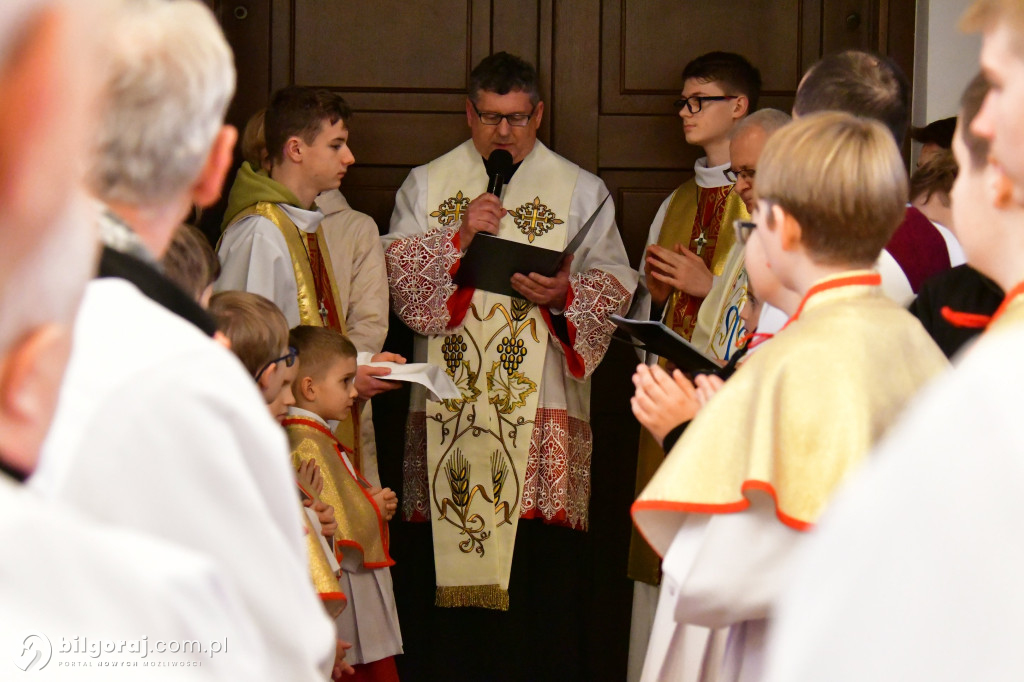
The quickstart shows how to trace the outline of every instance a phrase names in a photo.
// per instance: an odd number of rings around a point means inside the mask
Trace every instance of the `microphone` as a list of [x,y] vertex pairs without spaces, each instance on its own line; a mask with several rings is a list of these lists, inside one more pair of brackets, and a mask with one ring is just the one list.
[[496,149],[491,154],[487,161],[486,165],[489,179],[487,192],[500,197],[501,192],[504,184],[512,175],[514,164],[512,154],[508,151],[504,149]]

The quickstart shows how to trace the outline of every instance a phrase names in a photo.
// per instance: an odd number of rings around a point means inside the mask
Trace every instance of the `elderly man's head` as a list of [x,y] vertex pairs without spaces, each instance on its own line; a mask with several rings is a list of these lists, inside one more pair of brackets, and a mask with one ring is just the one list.
[[232,53],[212,12],[198,0],[134,0],[122,6],[107,47],[109,61],[97,151],[87,179],[94,194],[106,203],[177,214],[165,234],[139,236],[160,256],[175,229],[193,203],[203,206],[218,200],[238,132],[223,123],[236,84]]
[[102,33],[91,28],[107,24],[107,3],[64,0],[5,0],[0,5],[0,123],[0,181],[0,459],[6,468],[26,473],[32,469],[51,418],[69,350],[70,329],[80,296],[95,266],[96,240],[91,221],[77,194],[89,141],[93,140],[97,63],[95,48]]
[[791,118],[787,113],[771,108],[757,111],[740,121],[731,132],[730,143],[730,167],[726,172],[727,177],[735,183],[734,189],[743,201],[748,213],[753,213],[755,202],[754,186],[758,159],[767,140],[774,132],[790,122]]

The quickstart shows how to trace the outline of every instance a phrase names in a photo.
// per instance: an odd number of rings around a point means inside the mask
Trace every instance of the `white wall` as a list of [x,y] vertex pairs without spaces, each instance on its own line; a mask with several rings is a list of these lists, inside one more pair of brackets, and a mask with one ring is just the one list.
[[917,26],[915,50],[915,70],[912,120],[914,125],[923,125],[934,120],[956,115],[960,95],[969,81],[978,72],[978,55],[980,48],[980,38],[979,34],[965,35],[957,28],[960,17],[973,0],[917,0]]

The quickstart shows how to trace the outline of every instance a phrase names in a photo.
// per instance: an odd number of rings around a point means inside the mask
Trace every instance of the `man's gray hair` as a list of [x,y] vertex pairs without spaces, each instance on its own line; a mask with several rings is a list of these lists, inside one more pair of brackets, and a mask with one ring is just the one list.
[[121,5],[106,56],[109,60],[97,152],[87,178],[92,190],[102,199],[144,206],[158,206],[172,200],[191,185],[200,174],[222,125],[235,88],[235,72],[232,52],[211,10],[196,0],[132,0]]
[[730,132],[730,139],[735,139],[746,130],[757,127],[763,130],[767,137],[793,120],[790,115],[780,110],[771,108],[764,108],[746,116],[737,123]]

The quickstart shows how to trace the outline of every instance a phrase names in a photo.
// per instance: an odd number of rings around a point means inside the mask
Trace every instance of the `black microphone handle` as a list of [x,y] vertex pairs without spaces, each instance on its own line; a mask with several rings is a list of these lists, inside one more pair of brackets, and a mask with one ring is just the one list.
[[500,172],[489,176],[489,182],[487,192],[500,197],[501,192],[504,184],[504,178]]

